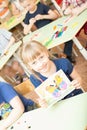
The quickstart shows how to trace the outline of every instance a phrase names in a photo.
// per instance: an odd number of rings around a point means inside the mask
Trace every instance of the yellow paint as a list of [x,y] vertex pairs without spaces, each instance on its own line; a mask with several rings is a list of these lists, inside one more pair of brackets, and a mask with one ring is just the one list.
[[72,28],[75,28],[78,24],[78,22],[76,22],[72,24]]
[[57,26],[55,25],[53,28],[53,30],[56,30]]
[[62,78],[60,76],[56,75],[55,77],[55,81],[58,86],[62,81]]

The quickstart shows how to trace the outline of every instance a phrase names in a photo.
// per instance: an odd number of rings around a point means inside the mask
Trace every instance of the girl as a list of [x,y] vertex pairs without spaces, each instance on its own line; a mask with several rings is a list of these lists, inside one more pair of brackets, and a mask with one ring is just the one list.
[[49,56],[48,50],[47,50],[45,46],[44,46],[40,43],[36,41],[32,40],[34,41],[30,41],[27,45],[26,43],[23,47],[22,54],[22,58],[25,64],[31,69],[33,73],[30,75],[30,79],[32,83],[33,83],[35,87],[37,87],[45,80],[50,76],[59,70],[62,69],[70,80],[71,80],[73,85],[74,85],[76,89],[68,95],[64,98],[66,98],[79,94],[83,92],[80,87],[81,79],[79,75],[76,71],[74,67],[72,65],[68,60],[64,58],[56,59],[50,59]]
[[55,10],[50,9],[50,7],[44,4],[43,4],[40,2],[37,3],[37,0],[26,0],[22,2],[21,1],[21,5],[25,8],[26,8],[27,12],[24,20],[22,24],[24,28],[24,33],[25,35],[29,33],[30,31],[34,31],[37,30],[37,29],[42,27],[48,24],[59,17],[58,12]]

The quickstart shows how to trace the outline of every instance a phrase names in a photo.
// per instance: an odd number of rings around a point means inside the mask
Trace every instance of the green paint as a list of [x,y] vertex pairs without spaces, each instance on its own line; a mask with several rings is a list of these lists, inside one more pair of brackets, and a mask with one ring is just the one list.
[[52,43],[52,39],[50,39],[46,42],[45,43],[44,45],[47,47]]

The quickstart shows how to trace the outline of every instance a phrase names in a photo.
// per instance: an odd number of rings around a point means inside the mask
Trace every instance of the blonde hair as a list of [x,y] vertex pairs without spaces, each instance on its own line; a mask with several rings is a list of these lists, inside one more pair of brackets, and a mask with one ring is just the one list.
[[55,57],[51,55],[53,54],[50,54],[46,47],[39,42],[34,40],[30,41],[26,43],[25,42],[21,49],[21,58],[23,61],[25,65],[26,63],[27,68],[29,69],[29,73],[34,75],[37,79],[41,80],[39,76],[36,74],[38,73],[33,70],[32,69],[29,65],[28,63],[34,61],[34,59],[36,59],[41,53],[45,53],[48,54],[49,58],[55,58]]
[[26,42],[22,49],[22,54],[21,54],[23,62],[26,64],[28,64],[30,62],[34,61],[42,52],[48,54],[48,51],[46,47],[39,42],[38,41],[32,40],[33,41],[29,41],[27,44]]

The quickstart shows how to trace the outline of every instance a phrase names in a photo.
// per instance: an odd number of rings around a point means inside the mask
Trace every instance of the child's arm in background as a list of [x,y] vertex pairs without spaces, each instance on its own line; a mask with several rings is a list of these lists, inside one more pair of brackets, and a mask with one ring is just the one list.
[[11,10],[13,15],[19,15],[20,13],[20,12],[16,7],[14,3],[11,3]]
[[14,120],[15,121],[22,115],[24,111],[24,107],[21,101],[18,96],[15,96],[12,100],[11,98],[10,104],[12,107],[13,108],[11,112],[7,118],[0,121],[0,130],[6,130],[8,126],[9,127],[13,122],[14,124]]
[[8,45],[8,48],[13,44],[15,43],[15,39],[12,35],[11,37]]
[[8,44],[8,45],[4,51],[4,55],[6,53],[11,46],[11,45],[15,43],[15,39],[12,35],[10,39],[10,40]]

